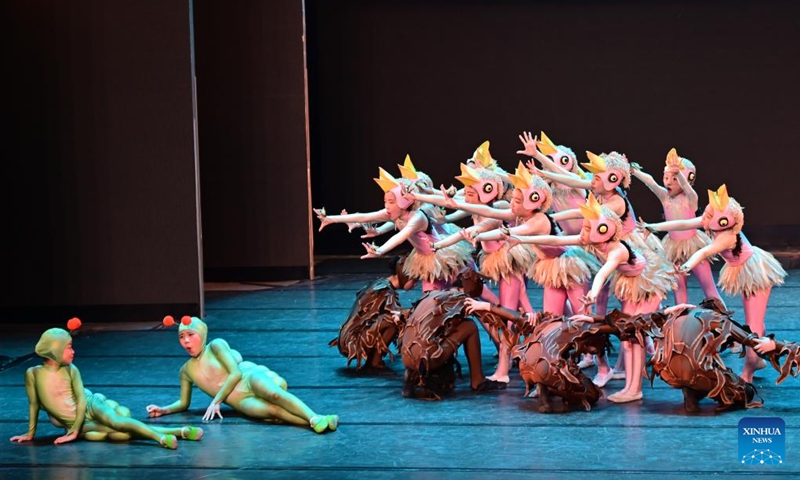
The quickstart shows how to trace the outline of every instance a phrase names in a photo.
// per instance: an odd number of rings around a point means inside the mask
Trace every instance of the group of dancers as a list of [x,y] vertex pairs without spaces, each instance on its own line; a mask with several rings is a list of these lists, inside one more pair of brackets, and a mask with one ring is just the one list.
[[[572,149],[523,132],[519,154],[531,157],[508,174],[490,154],[488,141],[479,146],[455,176],[464,188],[439,188],[406,157],[397,179],[381,167],[377,181],[384,193],[384,208],[370,213],[327,215],[324,209],[314,209],[322,228],[337,222],[365,229],[364,239],[394,232],[383,244],[363,243],[366,258],[386,256],[406,241],[413,247],[407,256],[393,258],[391,274],[362,288],[336,339],[330,343],[359,368],[385,368],[384,359],[395,345],[405,368],[403,396],[439,399],[453,389],[460,365],[455,357],[460,346],[468,360],[471,388],[476,391],[502,390],[509,382],[513,357],[518,359],[521,377],[540,399],[540,412],[550,412],[549,393],[590,409],[603,394],[600,389],[612,378],[625,378],[624,388],[606,398],[620,404],[641,399],[647,352],[652,371],[674,387],[683,389],[686,411],[698,412],[697,400],[709,396],[723,407],[760,405],[752,383],[754,371],[765,366],[764,356],[781,372],[779,380],[799,373],[800,349],[796,343],[778,342],[766,335],[764,318],[772,286],[781,285],[786,273],[772,255],[750,244],[743,233],[744,211],[723,185],[708,195],[708,204],[697,217],[699,197],[693,188],[696,166],[673,149],[667,154],[662,186],[620,152],[588,154],[582,170]],[[194,384],[212,398],[202,420],[220,419],[222,402],[248,417],[305,426],[319,433],[337,430],[339,416],[318,414],[288,390],[287,381],[267,367],[247,361],[223,339],[207,340],[208,328],[200,318],[184,317],[178,327],[179,341],[190,357],[180,370],[180,398],[169,405],[145,407],[151,418],[188,410]],[[40,408],[46,411],[53,424],[67,430],[54,441],[152,439],[165,448],[177,449],[178,439],[200,440],[205,432],[195,426],[169,427],[150,425],[131,417],[130,409],[85,388],[75,364],[71,332],[57,327],[44,332],[34,350],[45,362],[26,371],[25,381],[30,415],[28,432],[11,438],[12,443],[34,440]],[[662,201],[666,222],[638,223],[626,192],[633,176],[641,181]],[[709,263],[718,256],[724,263],[717,283],[725,293],[743,297],[745,326],[732,319],[719,295]],[[497,368],[491,375],[483,376],[479,331],[473,317],[488,331],[498,350]],[[743,346],[746,357],[740,376],[727,369],[718,353],[736,343]],[[707,299],[699,307],[688,304],[686,275],[695,274]],[[402,307],[397,290],[413,288],[421,281],[423,295],[409,310]],[[543,288],[543,305],[535,311],[526,293],[529,279]],[[612,369],[606,358],[611,349],[610,334],[621,338],[617,365]],[[614,294],[622,309],[607,313],[609,295]],[[598,373],[590,380],[581,370],[596,363]],[[674,292],[675,306],[662,309],[669,292]],[[470,217],[473,225],[463,229],[453,222]],[[669,232],[662,240],[652,233]]]
[[[337,339],[332,342],[348,359],[379,367],[393,339],[398,343],[406,370],[406,395],[416,386],[437,397],[425,380],[445,364],[454,348],[464,344],[475,390],[498,389],[507,384],[513,354],[523,363],[533,337],[524,346],[515,343],[526,322],[532,325],[553,316],[574,322],[599,322],[607,313],[609,294],[615,295],[626,318],[662,313],[659,325],[650,323],[652,335],[616,330],[602,333],[620,335],[622,347],[614,369],[605,358],[609,348],[574,349],[554,345],[563,354],[571,350],[577,369],[598,365],[592,384],[601,388],[612,378],[625,378],[625,388],[606,397],[611,402],[624,403],[642,399],[642,379],[647,353],[655,355],[664,322],[662,305],[671,291],[678,307],[668,311],[673,316],[685,316],[696,307],[688,304],[686,277],[693,273],[715,312],[730,320],[712,275],[710,262],[719,257],[724,262],[717,285],[728,295],[742,295],[746,328],[737,341],[745,343],[745,366],[738,378],[750,385],[754,371],[767,365],[759,355],[777,347],[765,334],[764,316],[772,287],[783,283],[786,273],[772,255],[750,244],[742,231],[744,216],[742,206],[728,194],[725,184],[708,194],[708,203],[698,217],[699,197],[693,188],[697,167],[673,149],[666,156],[662,186],[620,152],[596,154],[587,151],[588,162],[580,164],[571,148],[553,143],[542,131],[540,138],[523,131],[519,153],[531,158],[525,165],[520,161],[512,173],[504,171],[490,154],[488,141],[479,146],[468,160],[460,165],[460,189],[436,189],[430,177],[414,167],[408,155],[397,179],[381,167],[376,181],[384,193],[384,208],[367,213],[328,215],[324,208],[314,210],[321,223],[320,230],[335,222],[365,229],[364,239],[394,232],[383,244],[363,243],[366,258],[385,256],[406,241],[413,248],[381,292],[369,286],[361,292]],[[468,334],[454,335],[467,316],[487,310],[506,312],[502,319],[478,318],[497,345],[499,358],[495,372],[481,380],[472,375],[474,350],[467,347]],[[663,206],[665,221],[656,223],[637,222],[627,191],[634,176],[655,194]],[[410,285],[396,280],[398,276],[422,282],[423,296],[410,311],[401,311],[393,287]],[[471,294],[450,293],[460,275],[472,268],[497,287],[496,295],[487,284]],[[527,279],[543,288],[543,300],[538,317],[526,294]],[[462,229],[451,222],[471,216],[472,225]],[[718,347],[734,346],[728,334]],[[661,240],[653,233],[668,232]]]

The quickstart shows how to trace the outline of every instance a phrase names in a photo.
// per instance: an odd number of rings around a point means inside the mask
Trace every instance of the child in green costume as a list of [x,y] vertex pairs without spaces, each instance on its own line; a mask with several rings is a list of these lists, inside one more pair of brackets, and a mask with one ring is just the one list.
[[29,403],[29,429],[25,434],[12,437],[11,442],[24,442],[34,440],[40,408],[46,410],[53,425],[67,429],[66,434],[57,438],[54,443],[59,444],[70,442],[80,437],[91,441],[114,440],[127,440],[133,437],[152,439],[165,448],[176,449],[178,437],[189,440],[201,440],[204,430],[194,427],[155,427],[131,418],[129,409],[99,393],[94,393],[84,387],[79,370],[73,363],[74,353],[71,334],[62,328],[53,328],[44,332],[35,348],[35,353],[45,359],[42,365],[29,368],[26,372],[25,382]]

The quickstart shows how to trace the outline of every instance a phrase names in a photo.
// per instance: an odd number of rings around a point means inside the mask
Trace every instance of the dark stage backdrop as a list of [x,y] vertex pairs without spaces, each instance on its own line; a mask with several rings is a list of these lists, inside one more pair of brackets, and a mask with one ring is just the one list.
[[203,233],[206,280],[258,280],[308,278],[311,264],[309,182],[306,127],[305,80],[302,0],[238,0],[232,3],[213,0],[194,0],[200,155],[203,215]]
[[[751,239],[779,246],[798,241],[799,212],[793,205],[800,169],[796,160],[797,114],[800,109],[800,1],[726,2],[688,1],[446,1],[380,0],[346,1],[306,0],[308,35],[313,205],[337,214],[341,208],[363,212],[382,208],[382,192],[372,180],[380,165],[397,174],[397,166],[408,152],[416,166],[443,184],[455,183],[459,162],[467,159],[482,141],[491,140],[491,152],[508,171],[519,161],[517,135],[524,130],[545,131],[554,141],[571,147],[578,153],[620,151],[660,179],[666,153],[672,147],[698,165],[697,187],[705,204],[705,190],[727,182],[730,193],[746,207],[746,231]],[[315,237],[316,253],[364,253],[359,240],[342,226],[331,226]],[[638,215],[654,222],[662,216],[656,197],[635,180],[630,194]]]
[[131,2],[96,0],[15,0],[2,2],[4,64],[9,88],[5,92],[3,137],[0,148],[4,169],[0,201],[5,222],[0,310],[0,322],[21,323],[39,318],[60,326],[73,314],[87,321],[158,319],[164,314],[200,314],[202,299],[194,130],[189,0],[139,0]]

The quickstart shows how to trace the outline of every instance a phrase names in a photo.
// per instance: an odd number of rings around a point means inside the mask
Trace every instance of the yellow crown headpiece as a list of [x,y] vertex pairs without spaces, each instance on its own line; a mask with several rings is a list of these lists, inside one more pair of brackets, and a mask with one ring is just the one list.
[[481,182],[478,172],[474,169],[463,163],[461,163],[460,166],[461,171],[461,175],[454,177],[459,181],[468,187],[473,186]]
[[600,218],[601,214],[601,206],[594,195],[590,193],[585,204],[579,205],[581,213],[585,219],[592,220],[596,220]]
[[581,165],[585,167],[589,172],[593,174],[602,173],[607,170],[605,159],[600,156],[593,153],[589,151],[585,151],[590,161],[589,163],[582,163]]
[[666,157],[666,161],[665,162],[667,167],[676,167],[679,169],[685,168],[685,166],[682,158],[679,157],[675,148],[672,148],[668,153]]
[[724,184],[716,190],[716,191],[708,190],[709,204],[716,210],[721,212],[725,210],[729,203],[729,198],[726,185]]
[[411,161],[410,157],[411,156],[407,154],[403,165],[398,165],[402,178],[410,180],[417,180],[419,177],[416,169]]
[[547,136],[544,131],[541,131],[541,140],[537,143],[537,147],[542,154],[547,155],[552,155],[558,151],[557,147]]
[[473,160],[480,164],[483,168],[491,168],[496,165],[496,161],[492,158],[489,149],[491,143],[487,140],[480,145],[475,151],[473,156]]
[[530,172],[520,160],[514,174],[508,174],[508,177],[511,183],[517,188],[522,190],[527,189],[531,186],[532,180],[532,176]]
[[374,178],[377,184],[381,187],[384,192],[390,192],[393,188],[401,186],[396,179],[384,169],[379,167],[379,178]]

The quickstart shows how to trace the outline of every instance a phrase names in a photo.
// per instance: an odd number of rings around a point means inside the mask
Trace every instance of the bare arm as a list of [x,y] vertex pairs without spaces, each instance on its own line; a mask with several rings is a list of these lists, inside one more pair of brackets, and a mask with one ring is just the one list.
[[564,210],[551,214],[551,218],[555,221],[559,221],[572,219],[576,219],[583,218],[583,216],[580,209],[570,209],[568,210]]
[[320,231],[328,225],[335,223],[355,223],[386,222],[391,220],[385,210],[381,210],[367,213],[359,213],[340,215],[327,215],[324,209],[313,209],[314,212],[321,223],[319,230]]
[[594,277],[590,291],[587,295],[587,298],[592,304],[599,294],[604,285],[613,272],[616,270],[620,263],[628,260],[629,255],[627,251],[624,247],[620,246],[609,253],[606,261]]
[[375,248],[373,252],[368,249],[368,253],[360,258],[373,258],[377,256],[382,256],[395,248],[411,237],[414,233],[427,230],[428,222],[426,218],[422,213],[415,211],[412,215],[407,224],[401,230],[391,237],[382,245]]
[[734,248],[736,244],[736,236],[731,232],[724,232],[714,236],[711,243],[695,252],[679,269],[683,272],[688,272],[704,260],[710,257],[718,254],[726,250]]
[[76,415],[74,423],[65,435],[57,438],[54,442],[56,444],[66,443],[75,440],[78,436],[84,424],[87,407],[87,402],[85,390],[79,370],[73,365],[69,365],[68,367],[71,380],[71,386],[75,400]]
[[570,246],[571,245],[581,245],[580,235],[567,235],[563,236],[559,235],[536,235],[532,236],[509,236],[509,243],[515,244],[518,243],[527,243],[539,245]]
[[571,173],[567,174],[563,174],[552,172],[545,170],[540,170],[539,173],[546,178],[573,188],[580,189],[591,189],[591,180],[587,180],[583,179],[578,176]]
[[689,182],[680,170],[677,171],[676,176],[683,191],[686,195],[690,205],[694,212],[698,207],[698,195]]
[[690,230],[702,228],[702,217],[695,217],[697,218],[682,220],[674,220],[656,223],[646,223],[645,228],[654,231],[659,231],[663,232],[685,230]]

